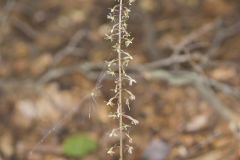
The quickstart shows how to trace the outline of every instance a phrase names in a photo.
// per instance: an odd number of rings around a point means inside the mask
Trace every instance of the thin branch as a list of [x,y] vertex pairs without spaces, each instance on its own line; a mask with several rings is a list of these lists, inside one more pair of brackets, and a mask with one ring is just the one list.
[[57,52],[55,55],[53,59],[54,60],[53,62],[53,66],[59,63],[60,62],[67,56],[74,53],[74,51],[78,49],[78,50],[82,51],[82,49],[77,48],[78,43],[85,37],[87,36],[88,32],[89,31],[81,29],[77,31],[72,37],[65,47]]
[[185,71],[173,73],[166,71],[160,70],[155,71],[145,72],[145,76],[147,79],[156,80],[162,80],[166,81],[171,85],[180,86],[187,85],[191,85],[197,89],[197,90],[201,95],[209,104],[212,107],[225,119],[233,123],[239,127],[240,127],[240,122],[237,114],[224,105],[224,103],[218,98],[210,87],[205,77],[203,77],[196,73],[192,72]]

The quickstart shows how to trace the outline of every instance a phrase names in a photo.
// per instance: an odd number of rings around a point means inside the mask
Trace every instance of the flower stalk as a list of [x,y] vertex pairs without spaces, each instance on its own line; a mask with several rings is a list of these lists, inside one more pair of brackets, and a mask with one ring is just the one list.
[[123,116],[122,116],[123,114],[122,109],[123,111],[122,100],[122,54],[121,50],[122,46],[121,47],[122,41],[122,6],[123,0],[120,0],[119,5],[119,15],[118,32],[118,41],[119,45],[118,60],[118,71],[119,75],[118,80],[119,78],[118,82],[119,94],[118,98],[119,116],[119,123],[120,133],[119,132],[120,139],[119,137],[120,150],[119,152],[120,160],[123,160]]
[[[114,91],[114,96],[110,98],[106,105],[112,107],[116,106],[115,112],[108,116],[114,119],[118,119],[119,124],[118,128],[113,128],[109,136],[119,136],[119,145],[110,148],[107,153],[111,155],[115,154],[116,147],[119,147],[119,160],[124,160],[124,148],[126,147],[129,154],[132,154],[134,148],[131,146],[132,140],[131,136],[128,132],[128,128],[132,125],[137,125],[138,121],[130,116],[124,113],[125,108],[130,110],[130,101],[134,101],[135,97],[132,92],[128,90],[126,86],[123,85],[124,81],[128,81],[127,85],[131,86],[136,82],[131,76],[127,74],[125,70],[129,63],[129,61],[134,58],[126,51],[124,49],[132,44],[133,38],[131,38],[130,34],[127,30],[127,22],[129,18],[129,14],[131,10],[129,9],[130,5],[136,0],[126,0],[125,5],[123,0],[116,0],[117,4],[109,10],[110,12],[107,17],[113,24],[109,34],[106,34],[106,39],[111,41],[113,44],[113,49],[117,54],[116,58],[108,62],[106,61],[108,69],[107,73],[115,78],[115,83],[116,85]],[[128,144],[124,144],[124,137],[128,138]],[[130,125],[123,123],[125,122],[124,118],[126,121],[130,121]],[[116,68],[115,70],[113,66],[117,66],[117,71]]]

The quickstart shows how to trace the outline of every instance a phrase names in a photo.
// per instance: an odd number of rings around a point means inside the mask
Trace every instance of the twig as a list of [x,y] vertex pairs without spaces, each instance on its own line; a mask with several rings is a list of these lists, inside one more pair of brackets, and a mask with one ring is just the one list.
[[[186,51],[185,50],[188,46],[190,44],[200,38],[200,37],[213,30],[216,24],[215,20],[214,22],[209,23],[198,29],[192,32],[188,35],[182,38],[182,39],[180,42],[173,46],[173,52],[172,56],[168,57],[169,58],[162,59],[146,64],[145,67],[151,69],[160,67],[164,67],[174,65],[181,63],[188,62],[186,61],[191,61],[194,56],[190,56],[186,54],[182,55],[178,54],[182,51]],[[151,47],[154,47],[152,44]]]
[[211,22],[207,24],[196,30],[195,30],[188,35],[182,38],[182,40],[177,44],[173,47],[174,51],[173,55],[174,54],[179,54],[180,52],[180,51],[184,50],[187,46],[188,45],[197,40],[204,35],[208,33],[213,30],[216,25],[216,21],[212,21],[214,22]]
[[[77,46],[80,41],[86,36],[87,36],[88,32],[87,30],[83,29],[79,29],[72,37],[66,46],[62,49],[58,51],[55,55],[53,59],[53,66],[57,64],[61,61],[67,56],[74,53],[75,50],[78,49],[78,51],[82,51],[84,50],[80,48],[80,50]],[[78,54],[79,56],[79,53]]]
[[29,38],[34,40],[35,39],[39,36],[39,32],[37,31],[31,26],[26,22],[23,22],[25,21],[19,19],[19,18],[12,17],[11,20],[12,24]]
[[190,56],[186,55],[173,55],[167,58],[163,59],[162,59],[148,63],[144,65],[144,68],[151,69],[162,67],[165,67],[177,64],[186,62],[190,60],[191,58]]
[[87,78],[93,79],[93,75],[94,73],[94,78],[96,78],[94,72],[94,70],[98,70],[99,69],[101,70],[105,68],[105,65],[103,64],[98,64],[84,63],[82,64],[78,64],[65,67],[52,69],[47,72],[40,77],[37,81],[38,84],[44,84],[50,81],[58,78],[64,76],[78,72],[83,74],[87,76],[89,77]]
[[207,51],[207,55],[211,58],[215,57],[219,54],[218,50],[221,46],[221,45],[224,41],[225,40],[230,37],[235,35],[240,32],[240,22],[238,22],[231,26],[224,29],[222,29],[218,30],[212,42],[211,48]]
[[208,81],[204,78],[193,72],[181,72],[173,73],[161,70],[159,70],[155,71],[145,72],[145,76],[147,79],[156,80],[162,80],[166,81],[172,85],[179,86],[187,85],[191,85],[195,87],[201,95],[210,105],[212,107],[225,119],[235,124],[239,127],[240,126],[240,122],[237,114],[232,111],[226,106],[222,103],[220,99],[217,97],[208,84]]

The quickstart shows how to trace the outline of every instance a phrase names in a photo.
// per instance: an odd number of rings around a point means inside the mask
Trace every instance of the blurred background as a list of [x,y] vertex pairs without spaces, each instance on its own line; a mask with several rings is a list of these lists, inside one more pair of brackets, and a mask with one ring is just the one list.
[[[105,76],[104,72],[106,68],[104,62],[114,56],[111,44],[104,40],[104,36],[111,26],[106,17],[110,9],[114,4],[114,0],[0,0],[0,160],[100,160],[107,159],[118,160],[117,154],[111,157],[106,154],[109,147],[118,144],[118,138],[108,138],[112,128],[118,124],[107,116],[111,110],[105,103],[112,95],[113,84],[111,77]],[[134,58],[127,71],[137,80],[137,84],[131,89],[136,97],[128,114],[139,120],[140,124],[132,127],[129,131],[133,139],[134,151],[132,155],[126,155],[126,159],[141,160],[236,160],[240,159],[240,147],[239,143],[240,121],[240,8],[240,0],[138,0],[132,7],[131,17],[129,21],[129,30],[134,38],[133,44],[128,50]]]

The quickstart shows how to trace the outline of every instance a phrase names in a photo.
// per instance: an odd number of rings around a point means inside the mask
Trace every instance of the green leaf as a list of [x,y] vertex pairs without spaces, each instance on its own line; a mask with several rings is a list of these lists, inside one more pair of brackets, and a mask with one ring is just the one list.
[[64,140],[63,146],[64,152],[65,155],[73,157],[83,157],[87,155],[92,152],[94,152],[97,148],[97,144],[95,140],[85,134],[76,134],[78,135],[73,135]]

